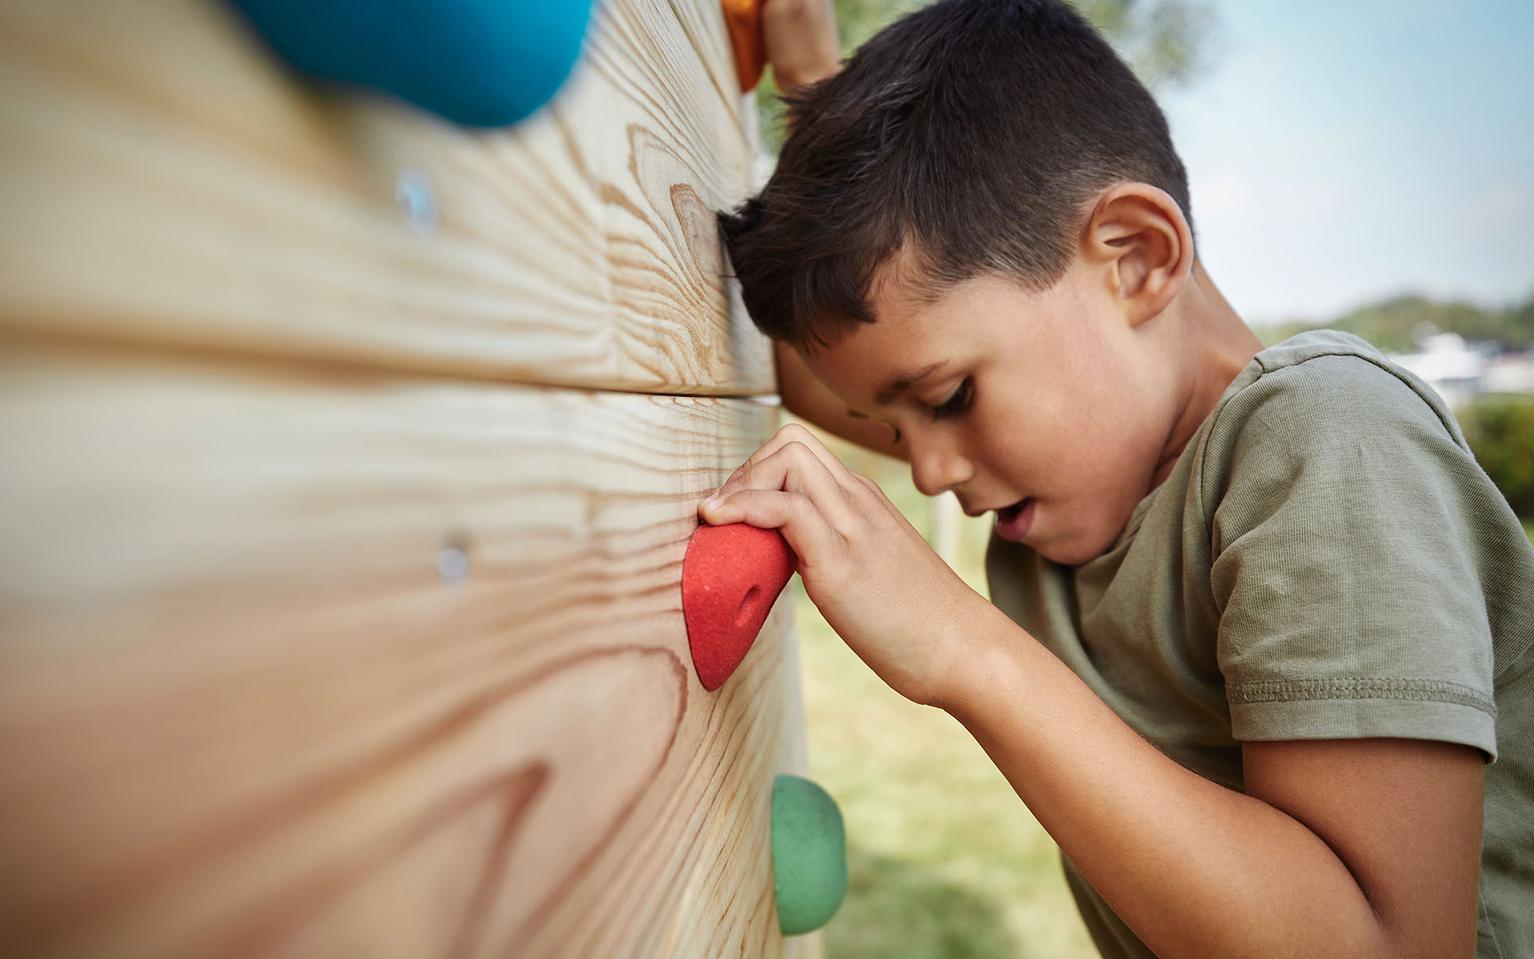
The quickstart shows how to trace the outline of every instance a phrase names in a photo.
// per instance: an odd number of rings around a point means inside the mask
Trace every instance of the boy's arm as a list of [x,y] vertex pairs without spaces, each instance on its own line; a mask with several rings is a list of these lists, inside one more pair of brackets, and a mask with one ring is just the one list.
[[875,451],[904,461],[908,459],[906,444],[894,442],[895,435],[893,427],[879,420],[853,415],[838,397],[814,376],[795,349],[782,341],[773,341],[779,390],[785,407],[788,411],[834,435]]
[[813,83],[840,70],[839,42],[831,0],[765,0],[761,13],[764,46],[768,61],[773,67],[775,84],[786,93],[796,86]]
[[960,640],[971,652],[944,707],[970,731],[1079,871],[1147,945],[1160,957],[1257,956],[1437,957],[1474,955],[1485,757],[1473,747],[1426,740],[1368,739],[1244,743],[1245,795],[1205,779],[1167,757],[1132,730],[1068,667],[994,606],[982,606],[961,629]]

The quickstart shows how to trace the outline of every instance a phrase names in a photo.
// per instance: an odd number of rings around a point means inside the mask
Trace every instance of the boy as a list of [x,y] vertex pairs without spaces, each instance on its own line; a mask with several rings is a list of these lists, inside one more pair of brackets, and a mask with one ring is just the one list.
[[1474,460],[1453,417],[1431,390],[1355,336],[1309,332],[1266,350],[1222,297],[1196,258],[1185,174],[1156,103],[1098,35],[1060,0],[941,0],[886,28],[839,69],[815,51],[836,50],[826,3],[772,0],[763,11],[770,55],[790,105],[791,135],[763,192],[720,221],[752,320],[778,343],[781,388],[788,409],[834,433],[909,461],[916,486],[929,496],[953,489],[969,515],[998,511],[986,561],[993,605],[953,574],[868,478],[850,472],[806,429],[786,426],[699,508],[705,521],[779,527],[796,552],[805,589],[839,635],[898,693],[950,712],[975,736],[1061,848],[1069,884],[1099,950],[1114,956],[1534,956],[1534,553],[1512,512]]

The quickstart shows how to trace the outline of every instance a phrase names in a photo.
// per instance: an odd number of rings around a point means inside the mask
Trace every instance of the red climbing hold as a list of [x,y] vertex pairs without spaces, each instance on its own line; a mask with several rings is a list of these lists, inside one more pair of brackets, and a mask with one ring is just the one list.
[[684,619],[696,672],[705,689],[715,690],[729,678],[751,647],[772,606],[795,569],[796,558],[779,530],[754,527],[744,522],[717,526],[701,525],[692,534],[684,557],[681,588]]

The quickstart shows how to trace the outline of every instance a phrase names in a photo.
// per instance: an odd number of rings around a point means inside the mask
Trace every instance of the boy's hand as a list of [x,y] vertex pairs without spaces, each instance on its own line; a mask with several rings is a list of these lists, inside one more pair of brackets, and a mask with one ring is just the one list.
[[795,86],[813,82],[840,71],[839,44],[831,0],[764,0],[762,11],[763,40],[768,61],[773,67],[775,81],[779,89],[786,92]]
[[778,528],[798,557],[798,569],[807,593],[835,631],[891,688],[920,705],[941,705],[953,691],[956,653],[969,612],[989,603],[971,588],[938,556],[871,479],[848,470],[808,429],[792,423],[784,426],[699,507],[700,515],[713,526],[743,521],[757,527]]

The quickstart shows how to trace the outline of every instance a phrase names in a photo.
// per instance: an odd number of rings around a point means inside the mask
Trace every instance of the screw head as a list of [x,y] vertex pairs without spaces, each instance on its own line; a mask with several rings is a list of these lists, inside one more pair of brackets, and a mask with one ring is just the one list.
[[400,173],[396,180],[395,198],[412,229],[419,231],[428,231],[436,228],[438,212],[434,191],[430,177],[423,170],[409,169]]
[[467,543],[460,536],[454,535],[442,546],[437,555],[435,567],[440,579],[445,583],[456,583],[466,579],[469,572],[470,562]]

